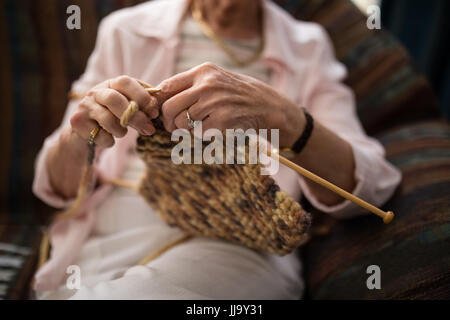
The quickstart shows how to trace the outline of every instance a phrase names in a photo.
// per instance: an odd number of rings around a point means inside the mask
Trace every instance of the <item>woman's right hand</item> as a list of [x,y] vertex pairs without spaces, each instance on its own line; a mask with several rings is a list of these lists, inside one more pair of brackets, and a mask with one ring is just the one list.
[[127,128],[120,126],[120,119],[123,113],[127,108],[131,100],[135,101],[139,106],[139,111],[129,120],[129,125],[138,131],[141,135],[150,135],[156,132],[150,119],[158,117],[157,99],[153,97],[134,79],[127,76],[119,76],[119,77],[107,80],[103,82],[91,89],[78,105],[77,110],[70,119],[71,128],[83,141],[87,141],[91,131],[96,127],[100,125],[101,129],[97,135],[95,141],[99,147],[111,147],[114,143],[114,137],[121,138],[127,133]]
[[103,82],[91,89],[78,105],[77,109],[70,119],[70,125],[63,129],[59,138],[59,142],[47,153],[46,164],[49,175],[50,182],[55,192],[65,198],[75,197],[81,176],[82,169],[85,164],[88,150],[87,144],[91,131],[98,126],[102,127],[95,139],[96,145],[101,149],[110,147],[114,145],[114,137],[123,137],[127,132],[127,128],[123,128],[120,124],[120,118],[132,99],[139,105],[139,111],[133,115],[128,124],[143,135],[152,135],[155,131],[151,119],[159,115],[158,107],[156,98],[151,96],[135,79],[127,76],[121,76]]

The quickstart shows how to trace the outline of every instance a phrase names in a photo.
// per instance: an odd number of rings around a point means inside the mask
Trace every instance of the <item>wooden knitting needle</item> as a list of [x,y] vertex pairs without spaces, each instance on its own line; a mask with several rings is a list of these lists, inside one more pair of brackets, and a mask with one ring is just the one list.
[[147,92],[151,94],[154,93],[160,92],[162,90],[158,89],[157,89],[148,84],[141,80],[137,79],[135,80],[143,87],[144,87]]
[[345,198],[373,213],[378,216],[382,218],[384,223],[387,224],[391,222],[394,218],[394,214],[391,210],[386,212],[359,198],[341,188],[322,178],[318,176],[306,169],[296,164],[280,155],[278,151],[275,148],[271,153],[270,149],[267,154],[276,160],[311,180]]

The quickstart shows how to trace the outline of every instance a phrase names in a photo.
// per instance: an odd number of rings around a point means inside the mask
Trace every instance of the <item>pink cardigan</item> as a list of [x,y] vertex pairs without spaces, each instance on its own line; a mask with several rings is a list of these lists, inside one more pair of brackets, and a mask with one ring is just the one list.
[[[382,205],[393,193],[401,178],[400,172],[385,161],[383,147],[375,140],[366,136],[356,116],[353,93],[340,82],[346,75],[345,67],[335,59],[331,42],[322,27],[313,23],[297,21],[270,1],[266,0],[262,2],[264,7],[264,34],[266,46],[260,59],[272,70],[271,85],[298,104],[306,107],[315,119],[335,132],[352,145],[356,165],[355,174],[357,184],[354,194],[376,205]],[[187,7],[188,0],[156,0],[112,13],[100,23],[95,50],[89,59],[85,73],[73,85],[73,91],[84,92],[103,80],[125,74],[156,84],[173,75],[173,71],[179,42],[179,26]],[[94,222],[94,209],[108,194],[112,187],[105,185],[95,190],[78,214],[73,218],[54,223],[49,229],[52,248],[50,260],[35,274],[35,290],[51,290],[61,285],[67,266],[73,262],[89,235]],[[68,106],[61,126],[46,140],[37,158],[33,191],[41,199],[53,207],[64,208],[72,203],[59,197],[51,187],[45,164],[45,158],[49,149],[57,142],[61,129],[69,124],[69,119],[76,107],[78,101],[71,101]],[[318,201],[300,176],[297,185],[286,185],[284,177],[295,172],[288,170],[279,170],[274,178],[287,193],[298,198],[303,194],[315,207],[338,218],[352,217],[364,212],[347,200],[335,206],[326,206]],[[135,142],[137,131],[130,129],[125,138],[117,139],[114,147],[106,150],[100,155],[95,170],[106,177],[120,177],[130,149]]]

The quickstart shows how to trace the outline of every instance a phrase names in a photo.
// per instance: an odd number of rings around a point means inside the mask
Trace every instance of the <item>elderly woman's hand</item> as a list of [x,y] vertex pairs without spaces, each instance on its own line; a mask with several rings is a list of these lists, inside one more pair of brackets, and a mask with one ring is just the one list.
[[101,147],[111,147],[114,143],[114,137],[121,138],[128,132],[126,128],[121,127],[120,122],[120,118],[128,106],[130,99],[138,103],[140,110],[130,120],[130,126],[136,129],[140,134],[149,135],[154,133],[154,128],[152,124],[150,115],[156,110],[156,99],[146,92],[142,86],[134,79],[128,76],[121,76],[105,81],[92,88],[80,102],[75,113],[71,117],[70,122],[72,131],[80,137],[84,145],[89,137],[91,130],[98,126],[102,128],[96,138],[96,144]]
[[162,82],[159,86],[161,90],[158,97],[161,107],[165,128],[170,132],[178,128],[190,129],[186,111],[188,111],[192,120],[202,120],[202,127],[204,131],[211,128],[216,128],[223,132],[227,129],[280,129],[280,146],[291,146],[301,133],[305,122],[303,113],[300,108],[288,99],[282,96],[269,86],[256,79],[227,71],[211,63],[204,63],[185,72],[176,75]]
[[129,124],[140,133],[146,135],[152,134],[155,130],[150,119],[158,116],[157,105],[157,100],[148,93],[144,89],[135,79],[127,76],[121,76],[103,82],[92,88],[88,93],[79,103],[76,110],[70,119],[70,124],[62,130],[57,144],[50,149],[46,161],[50,181],[55,191],[65,198],[70,198],[76,195],[82,169],[85,164],[88,150],[87,143],[91,131],[99,125],[101,129],[95,139],[95,143],[101,148],[107,148],[114,145],[114,137],[123,137],[128,131],[120,125],[120,118],[128,106],[130,100],[135,100],[141,109],[130,120]]

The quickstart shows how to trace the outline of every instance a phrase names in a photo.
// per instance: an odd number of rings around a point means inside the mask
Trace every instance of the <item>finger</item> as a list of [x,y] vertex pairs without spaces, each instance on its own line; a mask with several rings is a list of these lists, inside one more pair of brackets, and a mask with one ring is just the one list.
[[188,122],[189,122],[187,118],[186,113],[180,113],[175,119],[174,123],[175,123],[176,128],[182,128],[190,130],[191,129],[189,126]]
[[109,86],[114,89],[120,92],[130,100],[135,101],[138,105],[141,111],[151,118],[154,119],[159,116],[158,100],[147,91],[145,86],[140,81],[127,76],[121,76],[115,79],[114,79],[109,82]]
[[114,136],[119,137],[123,137],[127,133],[127,129],[120,126],[120,122],[118,118],[108,109],[102,105],[98,104],[92,96],[87,96],[79,103],[79,108],[87,113],[91,119],[95,120],[100,126]]
[[92,107],[89,116],[94,120],[105,130],[109,133],[118,138],[125,136],[128,130],[120,125],[120,120],[116,117],[106,108],[94,102],[93,101],[94,106]]
[[159,107],[157,98],[153,96],[150,96],[150,102],[148,106],[140,109],[144,112],[144,113],[150,117],[150,118],[155,119],[159,116]]
[[214,70],[221,69],[209,62],[207,62],[200,65],[194,67],[184,72],[175,75],[165,80],[159,84],[156,88],[162,90],[155,94],[161,106],[166,100],[167,100],[178,93],[185,90],[193,85],[197,77],[207,73]]
[[177,74],[165,80],[156,87],[162,91],[155,94],[157,98],[160,105],[161,105],[173,96],[188,88],[192,86],[193,80],[192,72],[193,71],[190,70]]
[[161,110],[163,117],[163,121],[170,127],[175,127],[175,118],[181,113],[185,113],[186,110],[190,108],[193,104],[197,102],[199,98],[199,90],[193,87],[191,87],[173,96],[162,104]]
[[[113,89],[107,88],[94,91],[94,97],[97,103],[101,104],[107,108],[119,119],[120,119],[125,110],[128,108],[129,102],[126,97],[119,92]],[[150,119],[141,111],[137,111],[131,118],[129,122],[129,125],[136,129],[139,132],[144,135],[150,135],[155,131]]]
[[[93,129],[98,128],[98,123],[90,118],[86,112],[78,112],[72,116],[70,121],[72,128],[77,135],[87,142]],[[113,146],[115,142],[113,136],[105,130],[101,129],[96,136],[94,141],[98,146],[107,148]]]
[[141,109],[141,110],[145,110],[149,108],[149,106],[152,101],[150,94],[146,92],[144,88],[134,79],[130,77],[126,76],[120,76],[110,80],[109,85],[110,88],[118,91],[130,100],[135,101]]
[[[218,106],[214,104],[210,103],[205,104],[200,101],[197,101],[187,109],[192,120],[203,120],[210,116],[213,112],[217,111]],[[189,122],[187,119],[186,110],[182,110],[176,117],[174,121],[174,127],[181,127],[185,128],[185,127]],[[167,126],[171,128],[171,123],[167,121]]]
[[208,103],[202,103],[199,101],[195,103],[188,109],[190,115],[193,120],[200,120],[204,119],[213,113],[219,106],[214,104]]
[[[190,126],[186,111],[185,111],[183,112],[182,112],[176,117],[174,121],[175,126],[176,127],[171,130],[172,131],[177,128],[181,128],[188,129],[188,130],[192,129]],[[189,112],[189,113],[193,121],[201,120],[200,121],[204,119],[202,118],[195,118],[191,116],[190,111]]]

